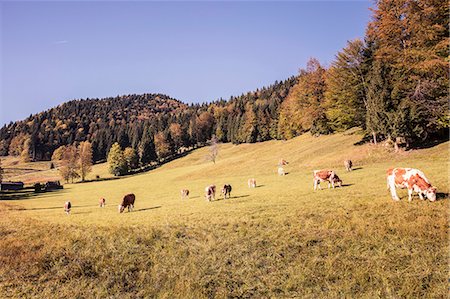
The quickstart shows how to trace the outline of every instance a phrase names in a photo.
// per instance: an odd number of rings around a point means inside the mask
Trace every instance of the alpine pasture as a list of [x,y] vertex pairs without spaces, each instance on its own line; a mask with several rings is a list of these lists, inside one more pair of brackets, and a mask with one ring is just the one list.
[[[353,145],[362,138],[356,132],[311,138],[309,133],[290,140],[237,145],[221,144],[216,164],[207,160],[208,148],[202,148],[149,172],[114,180],[65,185],[64,190],[33,195],[22,199],[0,200],[0,297],[47,298],[150,298],[326,298],[348,297],[353,298],[445,298],[448,294],[448,146],[448,142],[430,148],[397,153],[389,152],[381,146]],[[406,190],[397,190],[402,201],[394,202],[386,188],[386,169],[395,166],[419,168],[438,189],[437,202],[420,201],[416,193],[412,202],[408,203]],[[329,189],[322,183],[322,190],[313,191],[313,169],[334,168],[343,182],[343,188]],[[117,206],[124,195],[130,193],[137,195],[134,212],[118,213]],[[209,183],[217,186],[216,201],[206,202],[203,190]],[[284,167],[287,176],[277,176],[277,163],[281,157],[290,163]],[[232,184],[231,199],[220,198],[220,189],[225,184]],[[345,172],[343,160],[351,158],[355,171]],[[68,217],[62,207],[68,199],[72,204],[72,212]],[[179,191],[184,188],[190,189],[190,199],[182,200]],[[256,178],[257,188],[248,188],[247,179]],[[100,197],[106,198],[106,208],[100,208],[97,203]]]

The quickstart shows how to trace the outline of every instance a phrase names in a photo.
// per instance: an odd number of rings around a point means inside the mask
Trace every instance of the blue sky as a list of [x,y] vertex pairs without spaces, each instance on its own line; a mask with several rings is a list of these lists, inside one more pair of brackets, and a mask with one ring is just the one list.
[[186,102],[205,102],[240,94],[287,78],[298,73],[310,57],[315,57],[328,66],[337,52],[346,45],[347,40],[363,37],[366,25],[370,18],[371,1],[328,1],[268,2],[82,2],[9,2],[0,0],[1,25],[0,70],[0,125],[24,118],[72,99],[104,97],[135,93],[163,93]]

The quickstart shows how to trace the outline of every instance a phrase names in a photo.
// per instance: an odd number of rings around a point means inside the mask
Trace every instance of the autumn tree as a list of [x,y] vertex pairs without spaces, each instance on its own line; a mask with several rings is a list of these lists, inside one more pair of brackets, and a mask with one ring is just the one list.
[[124,158],[126,162],[127,168],[127,172],[129,172],[133,169],[136,169],[138,165],[139,160],[138,156],[133,148],[129,147],[125,148],[125,149],[123,153]]
[[183,142],[182,136],[183,134],[182,129],[180,124],[176,123],[171,123],[169,127],[169,129],[170,135],[173,141],[174,145],[175,148],[179,148],[182,146]]
[[29,137],[24,140],[23,147],[22,151],[20,155],[22,162],[30,162],[31,160],[31,153],[32,149],[31,138]]
[[65,149],[65,146],[63,145],[59,147],[53,152],[51,159],[53,161],[57,161],[62,160]]
[[59,169],[59,171],[63,179],[67,182],[69,182],[69,180],[73,183],[74,179],[79,177],[78,170],[79,170],[78,157],[77,148],[73,145],[69,146],[67,146],[64,151],[63,157],[61,162],[61,166]]
[[81,142],[78,147],[78,167],[80,176],[82,181],[84,181],[86,176],[92,169],[92,147],[90,142],[86,141],[85,142]]
[[215,164],[219,151],[218,144],[219,140],[218,139],[214,134],[209,142],[210,143],[209,150],[209,157],[208,155],[209,160],[213,162]]
[[154,142],[157,155],[160,160],[164,159],[165,158],[171,154],[170,144],[169,143],[166,136],[165,136],[164,132],[158,132],[154,137]]
[[109,172],[115,176],[118,176],[126,174],[127,170],[127,161],[126,161],[122,150],[119,144],[120,143],[115,142],[112,146],[108,154],[108,156],[107,160],[108,164]]
[[400,0],[396,1],[380,0],[374,10],[372,21],[368,24],[367,35],[367,40],[374,44],[374,61],[388,66],[386,77],[386,84],[390,87],[388,113],[392,112],[389,128],[385,134],[386,138],[404,137],[419,140],[426,139],[429,135],[449,127],[450,120],[448,107],[449,85],[449,75],[448,48],[449,44],[448,29],[449,6],[447,1],[439,0],[430,1],[422,0]]
[[289,139],[309,130],[314,134],[324,134],[329,133],[324,107],[325,81],[326,70],[322,67],[317,59],[312,58],[308,61],[306,69],[301,69],[299,75],[298,82],[292,89],[290,93],[282,105],[279,118],[279,129],[281,137]]

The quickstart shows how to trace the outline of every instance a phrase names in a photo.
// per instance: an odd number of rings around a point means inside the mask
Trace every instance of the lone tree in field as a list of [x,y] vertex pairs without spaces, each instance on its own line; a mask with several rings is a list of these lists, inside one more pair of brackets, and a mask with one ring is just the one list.
[[78,163],[79,173],[82,181],[84,181],[86,176],[92,169],[92,147],[90,142],[86,141],[85,142],[81,142],[79,146],[78,147]]
[[112,146],[109,152],[107,160],[108,162],[109,168],[109,172],[115,176],[119,176],[125,174],[127,171],[127,163],[122,150],[119,144],[117,142],[112,145]]
[[214,135],[213,135],[210,141],[210,146],[209,150],[210,150],[209,156],[208,156],[211,161],[215,164],[216,159],[218,155],[219,150],[218,147],[218,138]]
[[64,152],[60,169],[59,170],[62,177],[68,183],[70,179],[73,184],[73,182],[74,178],[78,178],[79,177],[78,170],[79,167],[78,162],[78,157],[77,148],[73,145],[69,146],[68,145],[64,151]]

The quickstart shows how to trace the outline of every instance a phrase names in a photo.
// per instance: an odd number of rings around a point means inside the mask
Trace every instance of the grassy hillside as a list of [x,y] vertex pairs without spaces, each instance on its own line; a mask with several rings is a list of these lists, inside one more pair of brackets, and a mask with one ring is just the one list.
[[[203,148],[150,172],[117,180],[69,185],[62,191],[29,196],[21,200],[0,201],[0,293],[12,297],[102,297],[140,298],[145,297],[175,298],[282,297],[422,297],[437,298],[447,296],[448,238],[447,234],[448,184],[448,143],[425,149],[395,154],[371,145],[354,146],[361,136],[339,134],[316,138],[306,135],[291,140],[239,145],[222,144],[216,164],[207,161],[208,148]],[[438,202],[420,201],[417,196],[408,204],[406,190],[399,191],[401,202],[393,202],[386,190],[385,170],[393,165],[420,168],[438,189]],[[312,191],[312,169],[334,168],[343,180],[344,187],[333,190]],[[233,187],[231,199],[205,202],[203,189],[210,183],[219,186],[229,182]],[[118,214],[117,207],[123,194],[134,192],[137,198],[135,212]],[[288,176],[280,177],[276,174],[277,161],[282,157],[290,162],[286,169]],[[350,157],[355,163],[355,172],[345,173],[342,161]],[[67,199],[73,203],[72,215],[65,216],[62,205]],[[182,201],[179,194],[182,187],[191,190],[190,199]],[[247,180],[250,176],[256,178],[258,187],[254,189],[247,188]],[[101,196],[106,198],[107,208],[100,209],[96,203]]]
[[[20,157],[6,156],[8,157],[0,157],[2,161],[2,166],[4,169],[4,180],[13,181],[21,181],[28,185],[38,182],[43,183],[47,181],[51,181],[60,180],[62,183],[62,179],[58,170],[60,162],[53,162],[55,167],[51,170],[50,166],[52,162],[48,161],[31,162],[25,163],[21,161]],[[108,178],[113,176],[108,172],[107,163],[92,165],[92,172],[90,172],[86,178],[86,180],[94,180],[98,174],[102,178]]]

